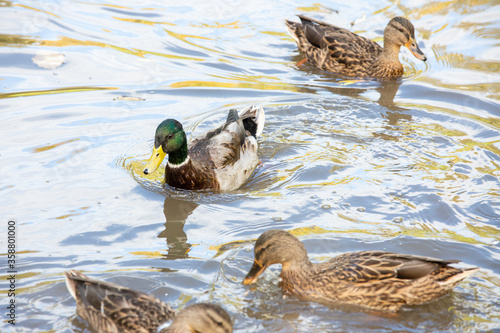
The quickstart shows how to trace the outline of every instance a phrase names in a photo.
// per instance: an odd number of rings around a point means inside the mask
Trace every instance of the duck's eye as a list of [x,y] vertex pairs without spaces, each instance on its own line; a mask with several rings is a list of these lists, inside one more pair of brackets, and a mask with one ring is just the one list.
[[266,247],[261,247],[258,252],[260,254],[261,254],[268,248]]
[[167,137],[168,140],[171,140],[173,138],[173,134],[169,134]]
[[414,43],[411,44],[412,47],[416,47],[416,44]]

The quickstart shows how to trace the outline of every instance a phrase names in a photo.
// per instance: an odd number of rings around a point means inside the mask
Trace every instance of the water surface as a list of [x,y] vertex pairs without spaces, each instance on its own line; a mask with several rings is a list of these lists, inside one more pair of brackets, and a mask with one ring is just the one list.
[[[232,316],[236,332],[352,332],[491,331],[500,329],[500,47],[500,5],[493,1],[437,1],[433,2],[389,1],[376,4],[359,1],[312,4],[308,2],[228,1],[178,3],[146,0],[133,3],[68,1],[0,1],[0,80],[1,164],[0,197],[5,231],[9,218],[18,222],[18,267],[17,323],[15,330],[2,319],[2,332],[89,332],[88,325],[76,315],[75,303],[64,286],[64,270],[79,269],[90,276],[132,287],[152,294],[179,309],[198,301],[219,302]],[[313,261],[318,262],[348,251],[383,250],[463,260],[463,266],[480,266],[480,272],[460,283],[450,295],[429,304],[408,308],[397,316],[385,316],[343,306],[329,307],[284,296],[278,287],[279,266],[269,269],[254,287],[240,284],[253,262],[253,242],[263,231],[274,228],[290,230],[303,241]],[[191,137],[222,123],[231,107],[241,109],[250,104],[264,106],[267,123],[259,140],[261,163],[249,181],[238,191],[220,194],[183,192],[162,186],[162,172],[145,177],[141,171],[151,151],[155,126],[170,116],[181,121]],[[400,81],[349,81],[297,62],[302,59],[292,39],[285,32],[284,19],[296,19],[295,14],[304,14],[343,26],[379,42],[389,18],[403,14],[415,24],[417,41],[429,60],[421,63],[403,49],[400,56],[407,72]],[[2,281],[7,274],[5,250],[1,250]],[[6,282],[1,282],[1,294],[6,297]],[[6,236],[0,243],[6,250]]]

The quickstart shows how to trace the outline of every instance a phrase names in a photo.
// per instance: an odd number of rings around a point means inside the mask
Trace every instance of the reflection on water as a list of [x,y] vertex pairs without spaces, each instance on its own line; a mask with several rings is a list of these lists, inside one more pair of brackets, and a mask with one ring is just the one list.
[[187,218],[198,207],[197,203],[190,201],[186,201],[175,199],[167,195],[164,204],[164,214],[166,219],[165,228],[158,236],[160,238],[165,238],[168,246],[168,252],[165,259],[173,260],[183,258],[187,258],[191,245],[187,241],[187,237],[183,229]]
[[[500,140],[499,7],[495,2],[473,1],[426,2],[390,1],[386,4],[362,1],[309,4],[295,2],[221,1],[179,4],[150,0],[137,2],[25,1],[0,1],[0,86],[1,154],[0,206],[19,222],[19,260],[18,331],[88,332],[88,328],[75,313],[75,305],[63,283],[63,270],[79,269],[90,275],[151,293],[179,309],[194,302],[213,301],[225,306],[235,321],[235,332],[361,331],[365,332],[486,331],[500,328]],[[284,297],[278,286],[277,270],[269,269],[251,290],[240,283],[253,262],[253,241],[270,227],[292,230],[304,243],[313,261],[322,261],[345,251],[383,250],[457,259],[482,269],[470,279],[460,283],[451,295],[391,318],[342,307],[333,308]],[[266,110],[266,124],[259,142],[260,165],[242,189],[222,194],[182,191],[163,186],[163,172],[145,176],[141,172],[151,150],[155,126],[167,117],[181,120],[190,139],[224,120],[228,110],[253,104],[261,105]],[[402,14],[414,23],[420,48],[430,58],[424,65],[403,49],[400,56],[406,75],[399,80],[346,80],[297,61],[301,60],[294,41],[286,34],[284,19],[296,19],[298,13],[339,25],[378,41],[388,20]],[[0,293],[6,293],[5,279],[0,279]]]
[[[377,102],[382,106],[392,111],[396,111],[407,110],[399,106],[394,101],[399,88],[404,81],[401,79],[367,79],[347,80],[341,76],[331,73],[319,70],[308,63],[303,64],[296,69],[308,75],[316,74],[321,76],[321,84],[317,86],[334,94],[356,98],[363,98],[363,95],[371,94],[372,90],[376,91],[378,94],[378,98]],[[303,56],[295,56],[292,61],[299,61]]]
[[380,96],[377,102],[382,106],[386,107],[390,110],[395,111],[402,110],[394,103],[394,99],[402,82],[401,80],[384,80],[381,84],[381,86],[375,89],[379,92]]

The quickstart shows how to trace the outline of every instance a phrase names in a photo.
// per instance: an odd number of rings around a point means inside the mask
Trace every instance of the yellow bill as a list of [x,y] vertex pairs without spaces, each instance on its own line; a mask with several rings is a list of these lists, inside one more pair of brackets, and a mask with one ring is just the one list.
[[146,165],[145,169],[143,170],[144,174],[146,174],[153,173],[159,166],[163,160],[165,158],[166,154],[163,150],[161,145],[157,148],[155,147],[151,156]]

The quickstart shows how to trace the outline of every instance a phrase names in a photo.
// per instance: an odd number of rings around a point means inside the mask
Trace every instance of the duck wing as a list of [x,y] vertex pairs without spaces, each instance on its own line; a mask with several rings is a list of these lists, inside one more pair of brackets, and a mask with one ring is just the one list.
[[356,283],[361,283],[392,278],[408,280],[411,279],[418,279],[436,272],[439,268],[445,267],[449,264],[460,262],[457,260],[444,260],[428,257],[393,253],[378,251],[363,251],[343,254],[328,262],[328,267],[338,279]]
[[351,32],[349,30],[332,25],[324,22],[300,15],[299,14],[304,32],[305,37],[310,44],[320,49],[327,49],[331,58],[337,62],[349,66],[363,65],[364,63],[371,62],[381,53],[382,49],[378,44],[364,37]]

